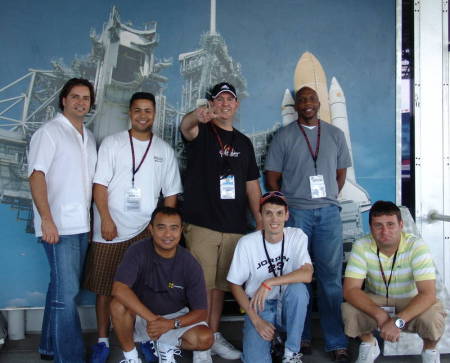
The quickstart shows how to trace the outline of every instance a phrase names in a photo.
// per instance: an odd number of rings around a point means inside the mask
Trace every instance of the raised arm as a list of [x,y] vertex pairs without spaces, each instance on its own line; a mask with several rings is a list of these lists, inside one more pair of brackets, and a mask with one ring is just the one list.
[[41,218],[42,240],[53,245],[59,241],[59,233],[53,219],[48,200],[47,185],[45,175],[42,171],[34,170],[30,176],[29,179],[32,196],[35,205]]
[[180,126],[180,130],[182,134],[186,140],[191,141],[198,136],[199,130],[198,123],[206,123],[213,119],[216,115],[212,109],[202,106],[186,114],[182,119]]

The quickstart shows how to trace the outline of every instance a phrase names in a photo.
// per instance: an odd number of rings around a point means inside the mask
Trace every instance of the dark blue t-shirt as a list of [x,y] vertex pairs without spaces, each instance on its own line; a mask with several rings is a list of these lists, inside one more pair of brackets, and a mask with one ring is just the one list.
[[154,314],[163,315],[173,313],[187,306],[190,310],[207,309],[207,303],[206,288],[202,268],[192,255],[184,247],[178,246],[175,257],[168,259],[161,257],[155,252],[151,239],[145,239],[128,248],[115,274],[115,280],[124,283],[132,289],[144,305]]

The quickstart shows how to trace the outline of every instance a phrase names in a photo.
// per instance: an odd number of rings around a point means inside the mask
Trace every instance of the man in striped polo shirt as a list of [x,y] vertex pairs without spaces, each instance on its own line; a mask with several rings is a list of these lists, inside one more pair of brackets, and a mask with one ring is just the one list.
[[[369,213],[369,221],[371,233],[355,242],[346,268],[344,284],[344,297],[346,302],[341,305],[346,334],[351,337],[360,337],[361,341],[357,363],[373,363],[380,353],[377,341],[372,334],[375,329],[379,329],[381,338],[393,342],[398,342],[401,330],[418,333],[424,342],[422,356],[422,362],[440,362],[439,352],[435,348],[444,330],[444,321],[445,315],[442,304],[436,299],[435,278],[435,269],[430,252],[426,244],[418,237],[403,232],[403,223],[399,208],[391,202],[377,201],[372,207]],[[366,292],[361,288],[365,280]]]

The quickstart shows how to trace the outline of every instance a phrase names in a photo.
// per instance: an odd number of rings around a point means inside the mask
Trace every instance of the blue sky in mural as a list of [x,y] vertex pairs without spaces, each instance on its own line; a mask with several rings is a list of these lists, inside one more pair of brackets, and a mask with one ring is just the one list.
[[[306,51],[313,52],[324,68],[329,86],[332,76],[336,77],[341,85],[346,97],[357,180],[369,193],[372,199],[395,199],[395,2],[388,0],[374,1],[362,0],[286,0],[274,1],[252,0],[217,0],[217,30],[224,38],[233,59],[242,64],[242,73],[248,84],[249,97],[241,103],[241,129],[250,132],[271,128],[275,122],[281,121],[280,108],[284,89],[293,87],[293,74],[298,59]],[[160,40],[154,54],[159,58],[172,58],[173,65],[162,73],[169,78],[166,94],[168,101],[175,106],[180,105],[182,81],[179,70],[178,54],[198,49],[201,34],[209,30],[210,0],[180,0],[114,1],[104,0],[67,2],[54,0],[38,1],[17,0],[2,3],[0,15],[0,88],[22,76],[30,69],[50,69],[51,60],[61,59],[69,66],[75,56],[84,56],[91,52],[90,29],[100,33],[113,5],[117,5],[122,23],[129,21],[137,28],[142,28],[146,22],[156,21]],[[0,256],[6,245],[14,245],[14,256],[35,255],[41,265],[46,265],[44,254],[31,236],[24,233],[22,227],[8,207],[0,204],[1,226],[17,224],[8,233],[8,239],[1,237]],[[22,271],[35,291],[42,291],[47,281],[47,275],[32,276],[33,262]],[[34,292],[18,293],[11,284],[12,294],[3,295],[10,287],[0,292],[0,307],[11,301],[11,297],[27,299],[26,295]],[[38,297],[28,299],[28,303],[39,301]],[[5,267],[4,257],[0,257],[0,264]]]

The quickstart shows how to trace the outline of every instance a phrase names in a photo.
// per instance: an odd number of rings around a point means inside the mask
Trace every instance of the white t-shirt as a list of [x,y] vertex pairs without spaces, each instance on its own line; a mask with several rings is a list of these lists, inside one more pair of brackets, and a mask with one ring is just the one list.
[[[270,265],[265,253],[261,231],[257,231],[242,237],[237,244],[227,279],[231,283],[238,285],[246,284],[245,289],[246,294],[251,298],[260,286],[262,282],[274,276],[270,269]],[[287,274],[298,269],[306,263],[312,264],[308,251],[308,240],[306,235],[300,228],[284,227],[284,234],[285,241],[284,252],[284,262],[283,275]],[[275,243],[266,242],[267,251],[278,276],[280,275],[282,241]],[[274,287],[268,294],[267,299],[272,299],[277,298],[280,290],[278,287]]]
[[[139,188],[141,192],[140,210],[127,211],[125,207],[126,201],[126,193],[132,186],[132,155],[128,130],[107,137],[103,141],[99,150],[97,166],[93,182],[108,187],[108,205],[110,214],[117,227],[118,236],[112,241],[105,241],[101,235],[101,221],[99,213],[94,202],[94,215],[93,242],[114,243],[125,241],[134,237],[144,230],[149,223],[151,215],[155,208],[161,191],[164,197],[175,195],[182,192],[182,188],[177,160],[174,151],[167,143],[157,136],[153,135],[152,143],[145,159],[135,176],[135,188]],[[148,140],[142,141],[133,138],[133,143],[135,155],[135,168],[139,166],[148,144]]]
[[[55,118],[47,122],[35,132],[31,138],[28,157],[28,177],[32,174],[34,170],[44,172],[46,181],[48,201],[54,222],[60,235],[68,235],[88,232],[90,228],[89,210],[91,205],[92,195],[92,182],[95,171],[97,156],[96,144],[93,134],[83,126],[83,137],[63,114],[58,114]],[[41,219],[36,207],[33,202],[35,235],[38,237],[42,236],[41,225]]]

